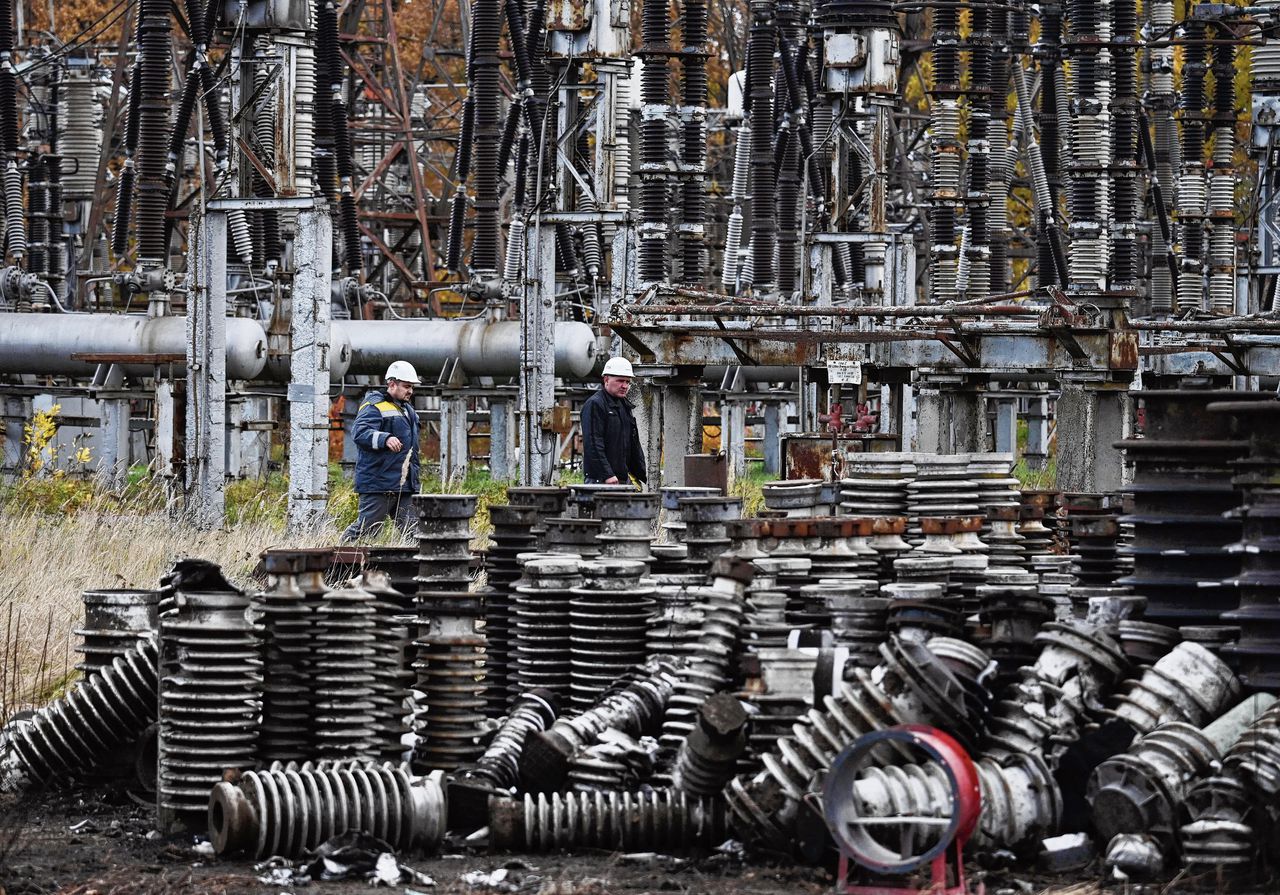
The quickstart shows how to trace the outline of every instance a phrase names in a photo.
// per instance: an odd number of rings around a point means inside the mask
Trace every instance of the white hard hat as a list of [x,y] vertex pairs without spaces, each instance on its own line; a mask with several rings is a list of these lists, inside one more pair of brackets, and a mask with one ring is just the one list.
[[606,363],[603,370],[603,375],[607,375],[630,378],[634,378],[634,374],[631,362],[623,357],[612,357]]
[[411,363],[402,360],[391,363],[386,372],[384,379],[387,381],[394,379],[403,382],[415,384],[422,383]]

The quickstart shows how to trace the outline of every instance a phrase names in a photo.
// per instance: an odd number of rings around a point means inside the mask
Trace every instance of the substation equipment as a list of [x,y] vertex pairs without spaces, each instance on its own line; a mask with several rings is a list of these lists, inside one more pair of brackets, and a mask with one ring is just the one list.
[[141,459],[181,485],[191,519],[219,524],[226,477],[263,473],[273,429],[288,424],[289,521],[304,526],[324,510],[330,433],[392,359],[408,359],[435,381],[419,399],[439,427],[442,474],[466,472],[471,426],[488,423],[490,472],[528,485],[549,484],[574,430],[570,408],[607,355],[622,351],[640,363],[639,409],[653,484],[684,485],[683,456],[700,449],[705,405],[715,403],[731,473],[745,470],[748,423],[763,421],[766,465],[781,473],[781,433],[821,458],[885,446],[929,452],[1011,451],[1024,418],[1030,464],[1044,460],[1050,416],[1057,422],[1057,486],[1071,492],[1116,490],[1125,474],[1117,443],[1133,431],[1130,391],[1185,383],[1272,389],[1280,369],[1275,126],[1280,80],[1272,7],[1193,3],[1178,22],[1172,2],[984,3],[756,0],[711,10],[704,0],[479,1],[429,7],[410,29],[397,2],[125,3],[70,44],[22,27],[10,0],[0,0],[0,126],[5,262],[0,274],[0,377],[6,473],[23,467],[23,426],[57,401],[63,413],[51,453],[87,438],[93,467],[115,484]]

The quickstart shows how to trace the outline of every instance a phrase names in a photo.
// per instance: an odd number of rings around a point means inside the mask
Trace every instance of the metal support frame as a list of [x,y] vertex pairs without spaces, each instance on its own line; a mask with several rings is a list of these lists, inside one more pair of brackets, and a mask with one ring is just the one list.
[[557,460],[555,434],[544,424],[555,403],[554,345],[555,289],[555,224],[537,219],[526,233],[526,255],[525,278],[520,290],[521,352],[518,411],[520,454],[520,483],[525,486],[550,485]]
[[291,350],[291,376],[288,390],[290,427],[289,456],[288,529],[295,532],[316,528],[326,518],[328,474],[329,393],[332,225],[327,207],[315,206],[299,212],[295,242],[295,265],[290,324]]

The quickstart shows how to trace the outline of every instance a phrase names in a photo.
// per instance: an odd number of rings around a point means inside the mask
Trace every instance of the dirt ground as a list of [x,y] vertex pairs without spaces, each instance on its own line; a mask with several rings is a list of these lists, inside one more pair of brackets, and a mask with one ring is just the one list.
[[[189,838],[166,839],[155,832],[153,811],[111,791],[101,790],[72,793],[46,793],[37,799],[0,795],[0,895],[220,895],[226,893],[337,895],[374,891],[369,881],[337,882],[316,879],[306,886],[262,884],[251,862],[222,860],[197,854]],[[833,878],[817,868],[752,866],[718,855],[685,861],[662,858],[636,862],[609,855],[496,855],[482,852],[441,857],[400,856],[401,863],[434,880],[434,886],[410,881],[380,891],[439,895],[517,892],[533,895],[627,895],[643,893],[680,893],[684,895],[761,895],[765,893],[829,893]],[[462,875],[478,870],[489,872],[508,866],[507,884],[496,887],[469,885]]]

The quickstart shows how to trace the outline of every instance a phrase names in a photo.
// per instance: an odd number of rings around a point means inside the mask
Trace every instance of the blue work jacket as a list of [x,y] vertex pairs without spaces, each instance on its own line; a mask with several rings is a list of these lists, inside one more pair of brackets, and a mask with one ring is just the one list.
[[[408,403],[397,402],[381,390],[371,390],[366,395],[357,415],[353,432],[353,438],[359,450],[355,479],[355,491],[359,493],[392,492],[417,492],[419,488],[419,421],[415,409]],[[404,445],[398,453],[387,449],[387,440],[394,436]]]

